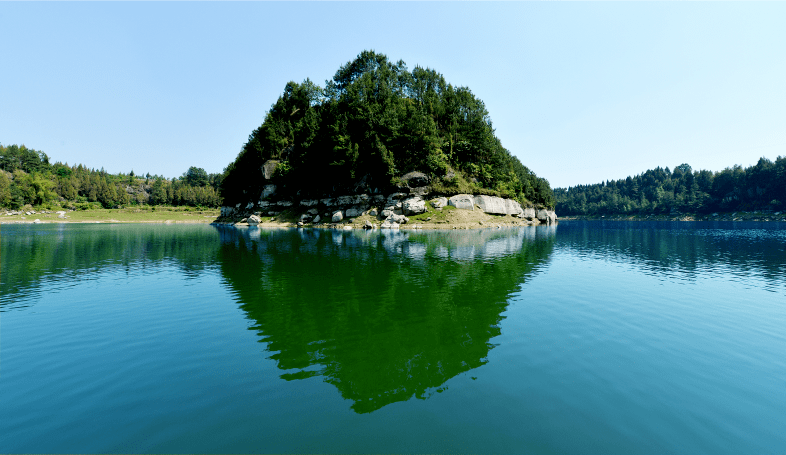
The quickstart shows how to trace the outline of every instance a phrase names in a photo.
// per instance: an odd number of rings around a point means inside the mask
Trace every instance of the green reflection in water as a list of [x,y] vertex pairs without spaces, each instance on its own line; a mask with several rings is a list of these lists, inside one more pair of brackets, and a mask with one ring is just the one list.
[[336,387],[358,413],[372,412],[386,405],[415,397],[426,400],[449,379],[486,363],[493,338],[500,334],[500,325],[510,297],[536,268],[547,260],[553,248],[554,228],[505,231],[444,232],[440,233],[298,231],[241,230],[221,228],[222,244],[219,256],[222,273],[250,319],[287,380],[319,376]]

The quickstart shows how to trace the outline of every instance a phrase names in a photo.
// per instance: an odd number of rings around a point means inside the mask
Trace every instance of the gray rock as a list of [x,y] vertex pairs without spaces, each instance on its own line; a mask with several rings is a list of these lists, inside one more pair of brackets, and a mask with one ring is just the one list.
[[269,184],[264,186],[261,193],[260,200],[269,198],[274,195],[275,195],[277,188],[277,186],[273,184]]
[[506,215],[507,213],[507,206],[503,198],[484,195],[479,195],[474,197],[474,202],[483,212],[491,214]]
[[300,203],[301,206],[310,207],[316,206],[319,202],[320,201],[312,199],[310,200],[301,200]]
[[394,214],[386,218],[386,221],[390,221],[399,224],[406,224],[409,220],[406,216],[402,215]]
[[[64,211],[59,211],[55,213],[59,214],[58,215],[58,218],[63,219],[67,218],[66,217],[66,212]],[[222,208],[223,210],[223,207]]]
[[342,212],[340,210],[335,212],[332,215],[332,222],[338,222],[342,221],[344,217],[343,216]]
[[367,220],[364,224],[363,228],[366,229],[373,229],[374,227],[374,226],[371,222]]
[[536,218],[536,212],[534,208],[532,207],[528,207],[523,209],[521,214],[519,216],[522,218],[529,219],[527,220],[532,220]]
[[403,201],[402,204],[403,213],[406,215],[414,215],[426,212],[425,201],[419,197],[413,197],[415,198],[410,198]]
[[307,223],[311,221],[312,217],[311,215],[306,213],[301,215],[300,220],[301,223]]
[[320,199],[320,203],[328,207],[331,207],[336,205],[336,203],[335,199],[331,198],[323,198],[325,199]]
[[314,223],[318,223],[321,219],[320,215],[316,215],[313,220]]
[[354,207],[350,208],[345,211],[345,216],[348,218],[353,218],[361,215],[362,214],[362,210],[360,210]]
[[280,201],[276,204],[280,207],[291,207],[293,206],[293,202],[289,201]]
[[438,210],[440,210],[444,207],[448,205],[448,199],[444,197],[437,197],[439,198],[432,199],[431,202],[434,207]]
[[261,218],[255,215],[251,215],[247,220],[247,223],[250,225],[257,225],[261,223]]
[[505,199],[506,206],[508,215],[516,216],[520,215],[523,211],[522,207],[517,201],[510,199]]
[[536,217],[539,221],[543,222],[547,222],[548,220],[548,211],[544,209],[541,209],[537,211],[537,213]]
[[41,224],[42,222],[41,223],[40,219],[36,219],[32,222],[35,224]]
[[405,184],[411,188],[427,186],[430,182],[430,178],[425,174],[421,172],[414,171],[406,174],[401,177],[401,181]]
[[386,209],[381,212],[381,215],[383,218],[387,218],[393,215],[394,215],[394,211],[391,209]]
[[386,200],[386,205],[394,205],[398,202],[410,196],[406,193],[402,193],[398,192],[400,193],[394,193],[388,196]]
[[372,216],[377,216],[378,214],[378,213],[377,209],[374,208],[369,211],[369,215]]
[[448,200],[448,204],[457,208],[461,209],[474,210],[474,199],[471,195],[465,194],[459,194],[453,196]]
[[297,227],[300,228],[302,228],[304,226],[304,222],[300,221],[297,222]]
[[316,208],[312,208],[307,211],[307,213],[313,216],[318,214],[318,210]]
[[275,160],[268,160],[263,164],[261,169],[264,179],[269,180],[273,177],[275,171],[279,164],[279,161]]
[[342,206],[353,205],[355,202],[355,197],[353,196],[341,196],[337,198],[337,205]]

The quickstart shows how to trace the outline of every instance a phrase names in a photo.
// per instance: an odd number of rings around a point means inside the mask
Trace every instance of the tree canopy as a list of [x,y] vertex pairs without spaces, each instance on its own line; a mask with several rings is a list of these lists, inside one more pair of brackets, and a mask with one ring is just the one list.
[[779,157],[774,161],[762,157],[756,164],[745,169],[738,165],[716,172],[706,170],[696,171],[688,164],[680,164],[671,172],[668,167],[652,169],[634,177],[595,184],[555,189],[558,213],[564,215],[637,214],[668,213],[673,210],[697,213],[744,210],[782,210],[786,201],[786,157]]
[[453,87],[437,71],[417,66],[410,72],[403,61],[391,62],[385,55],[366,50],[340,68],[321,88],[307,78],[303,83],[288,82],[282,94],[267,113],[261,126],[252,132],[237,157],[225,170],[221,190],[226,205],[252,200],[259,195],[264,184],[260,169],[267,160],[279,160],[275,179],[284,191],[303,196],[333,194],[355,188],[360,182],[371,190],[384,191],[394,186],[398,178],[411,171],[423,172],[433,177],[433,190],[445,192],[471,192],[516,198],[523,203],[531,203],[554,207],[553,193],[547,181],[537,176],[501,145],[484,104],[466,87]]

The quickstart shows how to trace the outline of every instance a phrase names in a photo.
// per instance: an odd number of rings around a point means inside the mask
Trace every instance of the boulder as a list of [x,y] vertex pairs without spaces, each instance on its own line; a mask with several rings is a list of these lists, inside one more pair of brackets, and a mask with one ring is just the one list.
[[313,221],[313,223],[318,223],[321,219],[320,215],[317,214],[314,218]]
[[364,223],[363,229],[373,229],[374,227],[372,223],[368,220]]
[[[58,218],[62,219],[66,218],[66,212],[64,211],[59,211],[55,213],[59,214],[58,215]],[[222,209],[223,211],[223,206]]]
[[471,195],[465,194],[459,194],[453,196],[448,200],[448,204],[457,208],[461,209],[474,210],[474,199]]
[[335,212],[332,215],[332,222],[338,222],[342,221],[344,217],[343,216],[342,212],[340,210]]
[[262,192],[260,196],[260,200],[269,198],[270,197],[276,194],[277,185],[270,184],[269,185],[265,185],[262,190]]
[[301,223],[307,223],[311,221],[312,217],[310,214],[306,213],[301,215],[300,220]]
[[532,220],[536,218],[536,213],[534,208],[532,207],[529,207],[522,209],[522,213],[519,216],[522,218],[529,219],[527,220]]
[[378,214],[378,212],[376,208],[369,210],[369,215],[372,216],[377,216]]
[[415,215],[426,212],[425,201],[419,197],[414,197],[404,200],[402,203],[402,210],[405,215]]
[[335,205],[336,204],[335,199],[331,198],[323,198],[325,199],[320,199],[320,203],[326,206],[327,207],[331,207]]
[[448,199],[444,197],[437,197],[439,198],[432,199],[431,202],[434,207],[438,210],[440,210],[444,207],[448,205]]
[[353,218],[361,215],[363,211],[357,208],[353,207],[348,209],[345,212],[345,216],[348,218]]
[[398,224],[406,224],[409,220],[406,216],[402,215],[394,214],[386,218],[386,221],[389,221],[394,222]]
[[398,192],[400,193],[394,193],[388,196],[386,201],[386,205],[394,205],[404,199],[408,198],[409,196],[408,194]]
[[308,199],[306,200],[301,200],[300,203],[301,206],[310,207],[316,206],[319,202],[320,201],[312,199]]
[[474,196],[474,202],[483,212],[491,214],[506,215],[508,214],[507,204],[503,198],[483,195]]
[[262,166],[262,173],[265,180],[271,180],[275,172],[275,171],[279,164],[279,161],[275,160],[267,160]]
[[428,185],[430,182],[430,178],[425,174],[421,172],[415,171],[408,173],[401,177],[401,181],[407,186],[411,188],[423,187]]
[[505,199],[505,202],[508,214],[513,216],[517,216],[521,214],[523,210],[521,206],[517,201],[510,199]]
[[251,215],[247,220],[247,223],[250,225],[257,225],[261,223],[261,218],[255,215]]
[[387,208],[381,212],[381,215],[383,218],[387,218],[393,215],[394,215],[394,211],[391,209],[387,209]]

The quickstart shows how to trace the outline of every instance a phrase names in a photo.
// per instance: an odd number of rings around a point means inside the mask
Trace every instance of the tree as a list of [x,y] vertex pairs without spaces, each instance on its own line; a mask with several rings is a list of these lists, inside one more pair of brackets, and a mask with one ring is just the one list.
[[191,186],[198,186],[200,187],[208,185],[209,181],[208,174],[203,168],[199,168],[191,166],[186,173],[184,173],[183,177],[186,183]]

